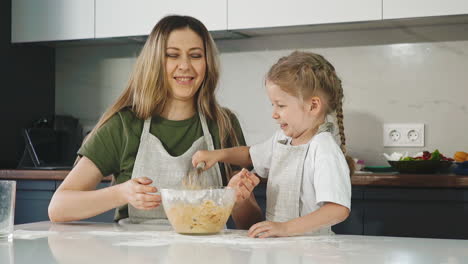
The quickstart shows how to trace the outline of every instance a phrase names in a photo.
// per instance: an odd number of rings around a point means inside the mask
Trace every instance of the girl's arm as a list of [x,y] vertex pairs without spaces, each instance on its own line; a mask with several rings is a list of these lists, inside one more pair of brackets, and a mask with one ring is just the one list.
[[241,146],[237,147],[220,149],[209,151],[205,150],[197,151],[192,158],[192,163],[195,168],[200,162],[205,162],[205,169],[209,169],[211,167],[217,162],[222,162],[237,165],[245,168],[252,165],[252,161],[249,152],[250,147],[246,146]]
[[275,236],[293,236],[315,231],[322,228],[332,226],[345,220],[349,214],[349,209],[339,204],[329,202],[317,210],[304,216],[285,222],[273,222],[267,221],[256,224],[249,229],[249,237],[257,237],[261,238]]
[[116,185],[98,190],[94,190],[101,181],[103,176],[100,171],[92,161],[86,157],[82,157],[74,168],[70,172],[64,181],[54,194],[48,208],[49,217],[52,222],[60,222],[73,221],[92,217],[122,205],[129,203],[140,209],[151,209],[157,207],[161,202],[160,196],[147,194],[145,192],[157,192],[156,187],[148,186],[152,181],[147,178],[133,179],[121,184]]
[[329,202],[317,210],[302,217],[291,220],[287,222],[287,227],[289,235],[297,235],[302,234],[308,232],[312,232],[325,227],[329,227],[339,223],[345,220],[349,215],[349,209],[344,206],[334,203]]

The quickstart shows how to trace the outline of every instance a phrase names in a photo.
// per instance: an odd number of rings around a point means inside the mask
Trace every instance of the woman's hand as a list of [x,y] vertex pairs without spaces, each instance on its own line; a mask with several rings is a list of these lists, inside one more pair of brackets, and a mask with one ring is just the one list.
[[260,181],[258,177],[251,173],[247,170],[246,169],[242,169],[242,170],[231,178],[227,186],[235,189],[236,191],[236,203],[241,202],[250,197],[251,194],[254,188],[258,185]]
[[249,237],[258,238],[277,237],[281,237],[290,236],[288,232],[288,222],[278,222],[264,221],[255,224],[249,229],[248,234]]
[[204,162],[205,162],[204,170],[206,170],[210,168],[217,162],[221,160],[222,151],[218,150],[209,151],[207,150],[199,150],[193,155],[192,160],[192,164],[195,168],[199,163]]
[[153,186],[149,186],[152,182],[152,180],[146,177],[142,177],[131,179],[121,184],[120,185],[120,193],[123,200],[127,203],[138,209],[145,210],[149,210],[153,209],[157,207],[161,204],[161,196],[154,194],[148,194],[151,193],[157,192],[157,188]]

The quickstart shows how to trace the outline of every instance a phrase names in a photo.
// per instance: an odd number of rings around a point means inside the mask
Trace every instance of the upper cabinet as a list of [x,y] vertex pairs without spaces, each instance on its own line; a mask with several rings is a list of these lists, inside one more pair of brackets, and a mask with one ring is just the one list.
[[330,0],[326,1],[320,0],[294,0],[282,1],[260,0],[234,0],[228,2],[228,30],[258,28],[319,24],[348,22],[378,20],[382,19],[382,0]]
[[94,38],[94,0],[12,0],[12,42],[28,42],[47,41],[68,40]]
[[163,17],[170,14],[189,15],[199,19],[210,31],[223,30],[227,30],[227,17],[226,13],[227,7],[227,0],[181,0],[176,2],[170,1],[140,0],[96,0],[96,38],[131,36],[148,35],[156,23]]
[[412,1],[404,0],[383,0],[383,19],[387,19],[410,18],[417,17],[440,16],[453,15],[468,14],[468,0],[410,0]]
[[144,36],[148,35],[156,23],[163,17],[170,14],[189,15],[197,18],[203,22],[210,31],[219,31],[285,27],[337,23],[348,23],[364,21],[373,21],[377,23],[383,19],[391,19],[468,14],[468,0],[327,0],[294,0],[282,1],[260,0],[180,0],[176,2],[149,0],[12,0],[12,42],[34,42],[138,36]]

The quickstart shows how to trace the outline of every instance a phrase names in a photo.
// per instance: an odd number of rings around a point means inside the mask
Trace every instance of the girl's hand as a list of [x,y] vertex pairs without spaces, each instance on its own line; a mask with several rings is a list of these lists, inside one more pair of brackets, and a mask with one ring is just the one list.
[[287,230],[288,226],[287,222],[278,222],[264,221],[253,225],[249,230],[248,232],[248,236],[254,238],[280,237],[290,236],[289,235]]
[[149,186],[152,182],[152,180],[146,177],[141,177],[139,178],[131,179],[121,184],[120,185],[120,192],[121,196],[125,203],[131,204],[133,206],[138,209],[145,210],[149,210],[153,209],[157,207],[161,204],[161,196],[153,194],[147,194],[157,192],[157,188],[153,186]]
[[211,151],[205,150],[199,150],[193,155],[192,159],[192,163],[193,167],[195,167],[200,163],[205,161],[205,165],[204,170],[206,170],[212,167],[216,162],[220,161],[221,157],[221,152],[220,152],[216,150]]
[[250,197],[251,194],[254,188],[259,184],[260,180],[259,178],[245,169],[242,169],[242,170],[231,178],[227,186],[235,189],[236,191],[236,203],[241,202]]

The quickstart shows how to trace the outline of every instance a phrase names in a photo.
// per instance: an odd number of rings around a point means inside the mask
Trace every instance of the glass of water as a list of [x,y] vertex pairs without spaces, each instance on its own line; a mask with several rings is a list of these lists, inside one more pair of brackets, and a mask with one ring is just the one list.
[[13,238],[14,222],[15,196],[16,196],[16,181],[6,181],[0,180],[0,240],[6,240],[4,239],[10,240]]

